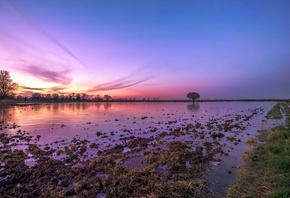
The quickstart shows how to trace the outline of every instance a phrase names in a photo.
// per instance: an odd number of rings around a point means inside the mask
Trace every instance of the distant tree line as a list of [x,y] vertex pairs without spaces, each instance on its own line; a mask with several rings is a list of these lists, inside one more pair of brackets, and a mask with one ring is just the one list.
[[99,95],[90,95],[83,93],[76,93],[62,94],[54,93],[50,94],[33,93],[31,96],[31,97],[19,95],[18,95],[14,98],[19,101],[53,101],[57,102],[62,101],[108,101],[112,99],[113,98],[109,95],[104,95],[103,97]]
[[90,95],[83,93],[78,93],[60,94],[56,93],[48,94],[43,94],[36,92],[38,93],[33,93],[30,97],[26,96],[19,95],[10,97],[19,101],[40,101],[44,102],[48,101],[55,102],[59,102],[84,101],[119,101],[123,102],[130,101],[159,101],[160,99],[161,98],[155,97],[149,97],[141,99],[131,98],[114,98],[114,99],[109,95],[107,94],[103,96],[99,95],[100,94],[94,95]]

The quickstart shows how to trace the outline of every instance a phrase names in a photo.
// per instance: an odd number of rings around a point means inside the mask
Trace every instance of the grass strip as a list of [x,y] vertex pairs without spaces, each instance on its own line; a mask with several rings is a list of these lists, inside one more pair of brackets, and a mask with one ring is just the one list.
[[261,142],[255,144],[253,149],[246,152],[244,157],[246,164],[238,169],[238,176],[236,184],[230,187],[227,192],[227,197],[233,198],[237,197],[241,198],[248,197],[246,198],[257,197],[278,197],[276,198],[290,197],[290,110],[289,103],[277,103],[268,113],[267,117],[275,119],[282,118],[281,108],[286,117],[285,126],[275,126],[270,132],[265,130],[260,132],[261,133],[257,139]]
[[284,104],[281,102],[277,102],[279,103],[276,103],[272,109],[267,113],[266,118],[269,119],[282,119],[281,106]]

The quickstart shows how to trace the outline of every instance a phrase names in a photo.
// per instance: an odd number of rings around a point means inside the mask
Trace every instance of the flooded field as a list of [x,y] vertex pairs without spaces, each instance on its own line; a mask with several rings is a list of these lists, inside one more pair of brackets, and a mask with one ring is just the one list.
[[[176,184],[181,190],[184,182],[194,180],[207,187],[207,190],[212,191],[215,197],[222,196],[226,188],[235,178],[236,167],[243,164],[243,154],[248,146],[245,142],[250,142],[261,130],[271,128],[275,123],[265,120],[265,116],[275,103],[269,102],[223,102],[201,103],[136,103],[64,103],[33,105],[1,109],[1,134],[6,134],[1,137],[0,147],[2,153],[8,149],[19,151],[24,151],[22,161],[30,170],[41,165],[43,156],[56,161],[62,161],[67,169],[80,169],[85,172],[81,167],[91,167],[93,161],[95,167],[94,176],[89,178],[90,183],[97,178],[99,182],[98,187],[87,190],[89,194],[95,193],[95,197],[137,196],[143,194],[147,196],[155,195],[161,197],[160,193],[168,188],[175,191],[171,185]],[[161,187],[154,189],[152,193],[145,190],[136,192],[122,184],[124,178],[119,178],[119,174],[133,178],[131,170],[133,170],[136,181],[132,179],[135,183],[141,182],[137,187],[142,189],[143,183],[139,179],[147,174],[145,185],[149,185],[147,180],[160,182]],[[72,178],[58,179],[59,192],[66,196],[73,195],[81,195],[76,188],[76,176]],[[127,195],[109,187],[115,181],[115,186],[121,186],[119,191],[129,191]],[[95,168],[105,164],[111,164],[110,168]],[[5,177],[0,175],[0,183],[5,181]],[[195,191],[195,195],[202,195],[203,191],[199,192]],[[170,188],[161,185],[171,184]],[[91,168],[86,174],[92,174]],[[66,184],[61,184],[62,180],[66,180]],[[1,161],[3,168],[5,163]],[[11,189],[15,190],[12,184]],[[18,183],[14,185],[23,185]]]

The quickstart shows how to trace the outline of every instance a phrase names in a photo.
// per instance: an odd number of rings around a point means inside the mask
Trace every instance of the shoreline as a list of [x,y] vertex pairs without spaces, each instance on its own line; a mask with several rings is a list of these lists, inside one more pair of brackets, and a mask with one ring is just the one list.
[[290,99],[225,99],[197,100],[193,102],[192,100],[187,99],[181,100],[183,99],[180,99],[176,100],[111,100],[107,101],[103,100],[95,100],[77,101],[71,100],[73,101],[60,100],[56,101],[50,100],[44,100],[40,101],[34,100],[23,101],[15,100],[0,100],[0,108],[3,107],[19,106],[32,105],[46,104],[61,103],[90,103],[94,102],[99,103],[114,103],[118,102],[125,103],[141,103],[139,102],[148,103],[162,103],[166,102],[179,103],[195,103],[220,102],[290,102]]
[[228,188],[226,195],[230,198],[247,197],[290,197],[290,191],[289,187],[290,181],[290,147],[289,143],[290,139],[290,102],[286,103],[278,103],[268,112],[267,119],[285,119],[284,125],[276,126],[269,130],[261,130],[259,136],[255,139],[247,143],[253,147],[244,154],[245,165],[239,167],[236,182]]

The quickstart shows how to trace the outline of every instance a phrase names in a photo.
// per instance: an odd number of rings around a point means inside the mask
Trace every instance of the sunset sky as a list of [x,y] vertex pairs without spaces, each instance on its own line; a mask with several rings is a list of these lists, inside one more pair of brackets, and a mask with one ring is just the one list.
[[0,0],[0,69],[9,71],[13,80],[19,84],[23,93],[39,92],[46,93],[54,92],[65,93],[109,94],[113,97],[158,97],[162,99],[184,99],[188,92],[193,91],[200,93],[202,99],[282,98],[290,98],[290,0],[172,0],[30,0]]

